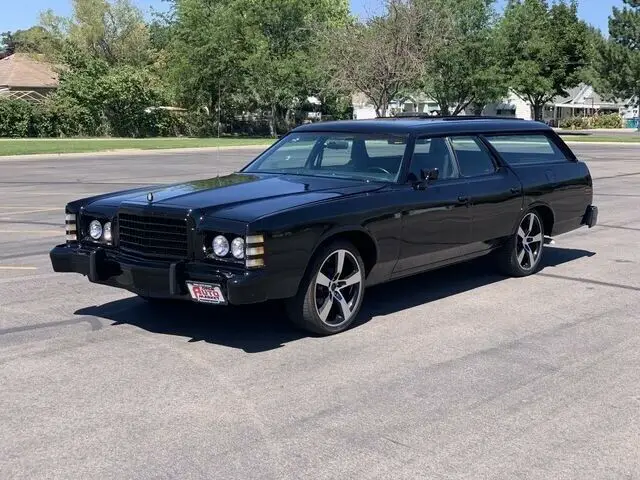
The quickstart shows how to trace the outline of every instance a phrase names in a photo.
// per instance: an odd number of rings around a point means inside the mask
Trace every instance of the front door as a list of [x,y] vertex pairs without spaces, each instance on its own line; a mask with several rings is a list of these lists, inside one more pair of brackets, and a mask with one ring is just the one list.
[[[416,143],[411,165],[406,195],[406,202],[402,214],[402,226],[400,255],[394,274],[405,275],[432,267],[467,253],[471,230],[471,222],[468,204],[468,181],[460,177],[458,168],[446,138],[418,138]],[[410,186],[419,179],[421,170],[429,171],[438,168],[439,176],[437,180],[430,180],[424,189],[418,189]]]

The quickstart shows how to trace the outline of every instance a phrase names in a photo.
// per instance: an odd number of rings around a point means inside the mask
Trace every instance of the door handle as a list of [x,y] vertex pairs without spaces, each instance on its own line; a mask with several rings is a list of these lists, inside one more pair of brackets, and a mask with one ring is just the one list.
[[462,204],[466,204],[469,203],[469,196],[459,196],[458,199],[458,203]]
[[521,189],[518,187],[513,187],[509,189],[512,194],[517,194],[521,192]]

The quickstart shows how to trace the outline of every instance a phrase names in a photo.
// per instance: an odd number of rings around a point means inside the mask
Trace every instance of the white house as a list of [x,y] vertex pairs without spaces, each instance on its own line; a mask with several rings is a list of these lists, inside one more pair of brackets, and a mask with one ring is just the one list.
[[[543,111],[543,121],[553,126],[557,126],[562,120],[573,117],[589,116],[594,114],[619,113],[626,118],[633,118],[638,116],[638,111],[628,108],[629,102],[607,102],[589,85],[582,84],[566,92],[568,96],[558,96],[546,105]],[[403,96],[391,102],[388,107],[388,115],[392,116],[401,113],[420,113],[435,115],[440,113],[440,109],[436,101],[419,92]],[[530,103],[511,90],[507,97],[496,103],[487,105],[482,111],[482,115],[513,117],[532,120],[532,113]],[[355,119],[375,118],[375,107],[361,94],[355,94],[352,98]],[[469,108],[462,115],[472,114]]]

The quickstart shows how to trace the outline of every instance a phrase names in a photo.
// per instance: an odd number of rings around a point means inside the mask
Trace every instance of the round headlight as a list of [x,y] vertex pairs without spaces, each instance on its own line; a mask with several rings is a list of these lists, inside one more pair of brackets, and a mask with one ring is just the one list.
[[103,237],[105,241],[109,242],[113,239],[112,238],[111,222],[108,222],[104,224],[103,231]]
[[245,255],[245,243],[243,238],[237,237],[232,241],[231,246],[231,252],[234,257],[238,259],[243,259]]
[[229,243],[225,236],[219,235],[214,238],[212,244],[213,251],[216,256],[221,257],[226,256],[229,252]]
[[91,237],[95,240],[99,240],[101,238],[103,231],[101,223],[98,220],[94,220],[90,223],[89,228],[89,233]]

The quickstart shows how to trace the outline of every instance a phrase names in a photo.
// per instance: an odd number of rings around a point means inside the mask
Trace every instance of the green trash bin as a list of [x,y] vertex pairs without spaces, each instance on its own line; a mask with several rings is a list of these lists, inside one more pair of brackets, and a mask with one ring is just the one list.
[[626,123],[626,127],[628,128],[632,128],[637,129],[639,125],[640,121],[640,119],[636,117],[636,118],[627,119]]

